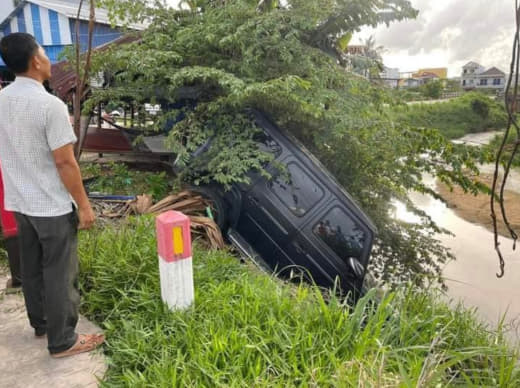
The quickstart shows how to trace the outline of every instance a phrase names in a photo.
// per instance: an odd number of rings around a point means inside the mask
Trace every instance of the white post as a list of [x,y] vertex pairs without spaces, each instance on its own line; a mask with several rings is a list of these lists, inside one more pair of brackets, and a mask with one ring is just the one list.
[[182,213],[174,211],[169,211],[160,215],[156,219],[156,226],[158,249],[161,290],[162,301],[166,303],[171,310],[184,309],[190,306],[194,300],[194,290],[192,260],[192,249],[191,242],[190,221],[188,217]]

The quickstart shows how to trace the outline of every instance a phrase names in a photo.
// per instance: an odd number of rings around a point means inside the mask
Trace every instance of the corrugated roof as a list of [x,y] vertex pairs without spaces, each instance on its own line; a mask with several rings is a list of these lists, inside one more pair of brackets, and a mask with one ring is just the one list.
[[[52,77],[50,81],[50,85],[56,95],[64,101],[69,101],[76,86],[77,81],[75,72],[67,61],[63,61],[52,65]],[[114,45],[118,45],[130,43],[140,39],[139,33],[135,33],[126,35],[125,35],[113,41],[102,46],[100,46],[94,49],[96,51],[103,51]]]
[[495,67],[493,67],[478,75],[481,76],[505,76],[505,73],[499,69]]
[[463,65],[463,68],[472,67],[482,67],[479,63],[472,61],[468,62],[464,67]]
[[[69,18],[76,19],[78,12],[79,0],[24,0],[19,4],[7,18],[0,23],[0,27],[11,20],[24,7],[26,3],[32,3],[52,10],[62,14]],[[108,12],[106,9],[96,8],[96,22],[102,24],[110,24]],[[80,20],[89,20],[90,11],[89,4],[89,0],[85,0],[84,2],[79,16]],[[132,29],[141,30],[145,29],[147,25],[141,24],[130,24],[128,27]],[[122,25],[124,23],[115,23],[118,25]]]

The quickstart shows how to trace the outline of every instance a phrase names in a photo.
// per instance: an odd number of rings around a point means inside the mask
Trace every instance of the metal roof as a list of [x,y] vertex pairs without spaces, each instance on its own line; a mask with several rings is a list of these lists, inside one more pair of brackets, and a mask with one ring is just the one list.
[[483,67],[483,66],[476,62],[472,61],[468,62],[464,67],[463,65],[463,69],[469,67]]
[[500,76],[502,77],[506,75],[504,72],[494,66],[486,71],[478,75],[481,76]]
[[[54,11],[72,19],[76,19],[78,15],[78,8],[80,1],[78,0],[23,0],[11,13],[7,18],[0,23],[0,29],[14,17],[22,10],[27,3],[31,3]],[[107,9],[96,8],[96,22],[102,24],[111,24]],[[80,20],[89,20],[90,11],[89,8],[89,0],[85,0],[82,7],[79,17]],[[129,28],[138,30],[142,30],[146,28],[146,25],[133,23],[128,25]],[[120,22],[116,22],[116,25],[123,25],[124,23]]]

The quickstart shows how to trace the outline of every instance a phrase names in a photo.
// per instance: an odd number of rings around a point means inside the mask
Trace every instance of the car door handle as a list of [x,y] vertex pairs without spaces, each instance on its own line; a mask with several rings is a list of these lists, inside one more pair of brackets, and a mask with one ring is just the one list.
[[257,197],[253,196],[249,196],[250,200],[255,206],[259,206],[260,203]]
[[298,254],[304,254],[304,251],[302,246],[297,242],[296,242],[292,244],[294,245],[293,246]]

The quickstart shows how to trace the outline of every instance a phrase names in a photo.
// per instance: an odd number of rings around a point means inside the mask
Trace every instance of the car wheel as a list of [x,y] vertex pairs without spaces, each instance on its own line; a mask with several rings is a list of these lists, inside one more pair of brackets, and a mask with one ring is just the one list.
[[204,186],[190,186],[189,190],[203,197],[206,201],[210,203],[211,209],[211,213],[215,222],[223,232],[228,222],[225,203],[221,193],[222,193],[216,185],[206,185]]

